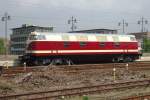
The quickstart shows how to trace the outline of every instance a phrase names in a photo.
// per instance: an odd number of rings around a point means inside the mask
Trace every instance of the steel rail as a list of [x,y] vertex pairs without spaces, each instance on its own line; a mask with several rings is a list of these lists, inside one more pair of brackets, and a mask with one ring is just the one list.
[[[135,87],[148,86],[150,85],[150,79],[145,79],[147,80],[133,81],[124,82],[116,83],[107,84],[92,86],[78,87],[74,88],[60,89],[56,90],[44,91],[34,92],[22,94],[17,94],[5,96],[1,96],[0,99],[0,100],[4,100],[17,99],[22,98],[26,100],[38,100],[46,98],[54,98],[62,96],[80,95],[85,94],[93,93],[97,92],[101,92],[110,90],[119,89],[131,88]],[[45,95],[47,94],[48,96]]]
[[[67,71],[71,72],[72,71],[78,71],[93,69],[110,69],[115,67],[116,68],[125,68],[127,67],[126,65],[128,64],[128,68],[132,70],[145,70],[150,69],[150,62],[132,62],[134,63],[117,63],[101,64],[89,64],[77,65],[73,65],[69,66],[63,65],[52,68],[54,70]],[[22,67],[13,67],[15,68],[4,69],[2,72],[2,74],[9,74],[8,76],[10,76],[10,74],[25,73],[39,71],[44,68],[46,67],[26,67],[26,69],[25,69]]]
[[147,95],[145,95],[133,96],[127,98],[121,99],[119,100],[150,100],[150,93]]

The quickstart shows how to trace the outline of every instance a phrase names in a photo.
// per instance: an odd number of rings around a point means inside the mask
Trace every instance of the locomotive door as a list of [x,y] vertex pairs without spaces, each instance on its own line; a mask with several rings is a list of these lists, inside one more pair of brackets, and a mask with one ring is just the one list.
[[129,44],[127,43],[125,43],[124,47],[123,51],[124,49],[124,54],[127,54],[128,52]]
[[58,46],[57,42],[54,42],[52,45],[52,47],[51,51],[52,55],[57,55],[58,53]]

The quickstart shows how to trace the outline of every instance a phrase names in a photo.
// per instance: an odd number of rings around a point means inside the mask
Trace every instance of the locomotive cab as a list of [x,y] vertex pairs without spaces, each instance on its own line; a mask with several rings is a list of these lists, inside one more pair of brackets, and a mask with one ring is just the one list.
[[[27,42],[27,46],[26,50],[28,50],[26,51],[32,50],[33,47],[35,47],[35,44],[32,42],[37,41],[42,41],[46,40],[46,39],[45,35],[37,34],[36,32],[32,32],[29,36]],[[27,53],[29,52],[25,52]]]
[[33,52],[34,54],[34,49],[36,49],[36,47],[37,47],[35,42],[38,41],[42,41],[46,40],[46,39],[45,35],[38,34],[37,32],[31,32],[31,33],[28,37],[27,41],[26,42],[26,46],[25,55],[19,57],[20,60],[22,64],[25,62],[29,65],[36,65],[31,62],[34,62],[36,58],[34,57]]

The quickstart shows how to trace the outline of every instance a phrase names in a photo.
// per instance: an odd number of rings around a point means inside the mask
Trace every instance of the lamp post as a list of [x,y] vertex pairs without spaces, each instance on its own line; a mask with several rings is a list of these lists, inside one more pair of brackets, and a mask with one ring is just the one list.
[[120,21],[118,24],[118,26],[121,26],[122,24],[123,30],[123,35],[125,32],[125,25],[127,28],[128,24],[129,23],[125,22],[124,18],[121,23]]
[[71,24],[71,31],[74,31],[77,27],[76,28],[75,23],[77,23],[77,19],[72,16],[70,20],[68,20],[68,24]]
[[2,21],[6,22],[5,23],[5,56],[7,59],[8,51],[8,47],[7,34],[7,28],[8,20],[10,20],[10,17],[6,11],[3,17],[2,16]]
[[139,26],[141,23],[141,31],[143,34],[144,30],[144,25],[147,24],[148,24],[148,20],[147,20],[143,17],[142,16],[141,20],[138,21]]

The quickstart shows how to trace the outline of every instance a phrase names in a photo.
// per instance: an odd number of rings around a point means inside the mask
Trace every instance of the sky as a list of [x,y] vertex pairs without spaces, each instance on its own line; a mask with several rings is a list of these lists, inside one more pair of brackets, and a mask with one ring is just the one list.
[[[126,21],[124,22],[129,24],[125,28],[125,33],[136,32],[142,31],[141,30],[141,25],[137,24],[139,20],[143,17],[144,17],[144,22],[145,20],[149,21],[148,24],[144,24],[144,27],[146,31],[150,30],[150,15],[149,11],[150,7],[150,0],[0,0],[0,18],[4,17],[3,16],[6,11],[12,19],[8,21],[8,33],[12,35],[12,33],[11,29],[14,28],[21,27],[22,24],[26,24],[39,26],[48,27],[54,27],[54,32],[66,32],[71,31],[70,27],[72,26],[68,23],[68,21],[72,16],[77,19],[77,23],[75,24],[77,28],[76,30],[96,29],[99,28],[117,29],[120,34],[122,34],[122,27],[123,19]],[[1,21],[0,22],[0,37],[3,37],[5,32],[4,30],[5,28],[5,23]],[[119,27],[118,23],[121,23]]]

